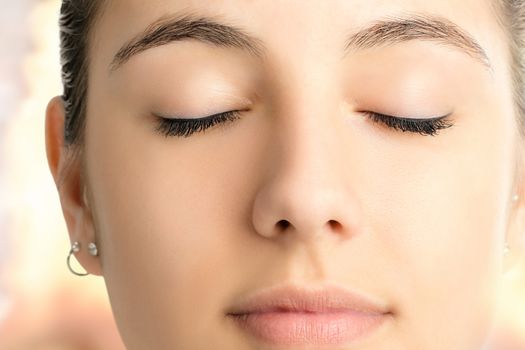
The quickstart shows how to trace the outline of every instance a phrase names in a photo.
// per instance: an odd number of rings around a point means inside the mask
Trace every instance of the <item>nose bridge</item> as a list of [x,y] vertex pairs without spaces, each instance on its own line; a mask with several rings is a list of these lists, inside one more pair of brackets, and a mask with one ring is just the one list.
[[[285,184],[290,191],[299,190],[303,193],[306,188],[310,189],[312,195],[327,191],[337,185],[336,178],[341,174],[336,161],[338,157],[335,118],[327,109],[319,107],[317,103],[298,103],[299,107],[292,107],[283,113],[283,118],[275,146],[279,148],[278,153],[279,164],[274,170],[281,184]],[[301,100],[306,101],[308,97]]]
[[351,186],[345,174],[344,154],[346,150],[342,147],[340,128],[342,118],[335,94],[327,93],[323,83],[315,84],[308,82],[299,87],[299,81],[297,86],[290,88],[286,98],[277,110],[272,118],[275,124],[271,149],[273,162],[267,180],[258,191],[254,206],[253,219],[255,227],[260,234],[270,237],[279,234],[284,230],[293,231],[298,238],[311,239],[326,231],[345,236],[356,230],[359,215],[354,197],[351,192]]

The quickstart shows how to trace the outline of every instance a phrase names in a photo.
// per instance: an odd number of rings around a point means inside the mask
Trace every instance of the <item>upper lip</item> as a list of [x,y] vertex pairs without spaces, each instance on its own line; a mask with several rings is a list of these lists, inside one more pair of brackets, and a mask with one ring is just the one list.
[[228,311],[228,315],[237,315],[275,311],[316,312],[320,313],[325,312],[355,311],[372,314],[389,314],[390,312],[385,304],[374,300],[360,293],[351,291],[341,286],[332,284],[328,285],[326,284],[319,286],[301,286],[290,284],[284,284],[261,290],[243,299]]

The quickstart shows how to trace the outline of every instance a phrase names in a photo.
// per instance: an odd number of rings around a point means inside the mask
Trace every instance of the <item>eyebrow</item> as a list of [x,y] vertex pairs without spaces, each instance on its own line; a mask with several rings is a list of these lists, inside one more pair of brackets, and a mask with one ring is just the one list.
[[220,47],[237,48],[247,52],[260,59],[264,59],[266,50],[262,41],[244,30],[233,25],[225,24],[212,17],[199,16],[191,13],[187,13],[179,15],[162,17],[148,26],[145,30],[123,46],[116,54],[110,65],[110,70],[113,71],[117,69],[126,62],[133,56],[146,50],[178,41],[190,39]]
[[[166,45],[170,43],[189,39],[219,47],[238,48],[261,60],[265,59],[267,51],[263,41],[237,26],[224,23],[214,17],[198,15],[189,12],[174,16],[165,16],[152,23],[142,32],[121,47],[110,64],[110,72],[115,71],[135,55],[152,48]],[[393,45],[414,40],[432,41],[459,49],[473,58],[490,70],[493,70],[487,54],[481,46],[470,34],[448,19],[436,16],[415,14],[403,17],[390,17],[375,21],[351,33],[346,40],[343,52],[345,57],[350,51]]]
[[355,49],[363,49],[390,45],[413,40],[417,40],[432,41],[459,49],[470,56],[475,59],[487,68],[492,70],[492,66],[487,54],[480,44],[466,31],[461,28],[456,24],[448,19],[443,17],[423,15],[415,15],[404,18],[394,17],[376,21],[365,28],[358,31],[350,36],[345,47],[345,52]]

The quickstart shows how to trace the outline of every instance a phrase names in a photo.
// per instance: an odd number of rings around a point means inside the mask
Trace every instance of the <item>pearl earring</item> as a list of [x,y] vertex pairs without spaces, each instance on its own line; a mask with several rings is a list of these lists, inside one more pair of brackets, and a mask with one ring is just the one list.
[[91,241],[88,245],[88,250],[89,254],[93,256],[97,256],[98,254],[98,250],[96,244],[92,242]]
[[508,243],[505,243],[505,245],[503,249],[503,255],[506,256],[508,255],[510,251],[510,247],[509,247]]
[[512,198],[512,199],[513,202],[517,202],[519,198],[519,195],[518,194],[514,194]]
[[71,248],[74,253],[76,253],[80,251],[80,243],[77,241],[76,241],[72,244]]

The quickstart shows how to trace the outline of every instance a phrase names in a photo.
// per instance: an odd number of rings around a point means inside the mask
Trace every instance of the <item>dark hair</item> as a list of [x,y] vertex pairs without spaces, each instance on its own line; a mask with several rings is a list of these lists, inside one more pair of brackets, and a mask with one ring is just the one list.
[[62,97],[65,107],[64,144],[67,146],[83,144],[88,84],[89,52],[89,44],[90,34],[101,5],[102,0],[62,0],[59,23],[60,31],[60,52],[62,71],[63,93]]
[[[63,95],[66,116],[65,121],[64,142],[66,146],[83,146],[88,83],[89,55],[88,49],[91,30],[96,19],[99,15],[103,0],[62,0],[60,23],[60,37],[62,76],[64,90]],[[520,130],[525,136],[525,0],[494,0],[499,21],[507,36],[511,59],[510,66],[513,74],[513,87],[516,111]]]

